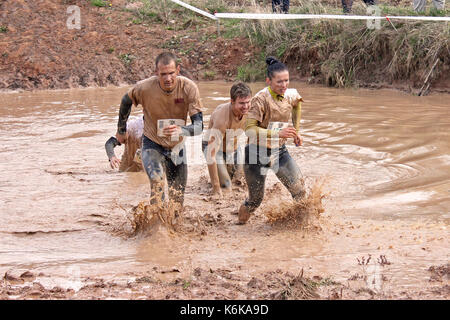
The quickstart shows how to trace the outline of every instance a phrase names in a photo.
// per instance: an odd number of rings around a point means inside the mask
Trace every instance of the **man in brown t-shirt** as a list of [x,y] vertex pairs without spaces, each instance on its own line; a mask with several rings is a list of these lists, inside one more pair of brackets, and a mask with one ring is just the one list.
[[[150,204],[160,203],[164,202],[164,187],[166,178],[168,184],[169,198],[182,207],[184,199],[184,194],[187,178],[187,167],[184,140],[186,136],[192,136],[201,134],[203,129],[202,104],[197,85],[189,79],[179,75],[180,69],[175,55],[165,51],[156,58],[156,75],[139,82],[124,95],[121,102],[116,138],[121,143],[125,139],[126,127],[126,121],[130,113],[132,105],[142,105],[144,116],[144,131],[142,145],[142,163],[150,181],[151,189]],[[186,127],[185,123],[189,113],[192,124]]]
[[231,179],[236,175],[243,175],[243,159],[238,159],[238,153],[239,149],[238,140],[239,136],[245,136],[244,132],[247,118],[247,114],[250,107],[251,95],[251,90],[244,82],[238,82],[232,86],[230,92],[231,102],[225,103],[218,106],[211,115],[209,123],[209,128],[204,138],[203,147],[207,161],[209,173],[214,195],[222,197],[222,188],[228,191],[231,191]]

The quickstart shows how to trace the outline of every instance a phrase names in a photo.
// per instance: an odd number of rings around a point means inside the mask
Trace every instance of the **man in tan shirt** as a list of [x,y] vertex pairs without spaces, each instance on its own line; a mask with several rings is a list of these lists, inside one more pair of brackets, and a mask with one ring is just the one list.
[[234,175],[243,174],[243,159],[239,161],[239,150],[238,139],[240,135],[246,137],[244,133],[248,111],[250,107],[251,95],[251,90],[244,82],[238,82],[231,87],[230,94],[231,102],[225,103],[218,106],[211,115],[209,123],[209,128],[204,138],[203,147],[208,164],[208,168],[214,195],[222,197],[222,188],[228,191],[231,191],[231,181]]
[[[194,82],[185,77],[179,75],[180,71],[176,56],[169,52],[163,52],[156,59],[156,75],[139,82],[124,95],[121,102],[116,138],[121,144],[125,140],[126,126],[126,121],[131,111],[131,105],[142,105],[144,116],[144,129],[142,145],[142,163],[150,181],[151,189],[150,203],[162,204],[164,200],[164,191],[165,179],[168,184],[169,198],[182,207],[184,199],[184,194],[187,178],[187,167],[184,140],[186,136],[192,136],[201,134],[203,129],[202,105],[198,88]],[[185,125],[188,113],[191,119],[192,125]]]

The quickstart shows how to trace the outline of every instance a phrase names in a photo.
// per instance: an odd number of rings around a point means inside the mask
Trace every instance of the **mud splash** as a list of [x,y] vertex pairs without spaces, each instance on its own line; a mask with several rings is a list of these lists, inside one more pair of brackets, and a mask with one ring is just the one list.
[[[267,218],[269,223],[277,227],[285,226],[289,228],[296,228],[305,230],[310,229],[321,230],[320,223],[318,219],[325,210],[322,201],[327,196],[324,193],[324,185],[326,181],[323,177],[322,179],[314,179],[310,186],[307,189],[306,195],[301,201],[283,202],[275,205],[273,204],[266,208],[263,212]],[[269,191],[269,193],[279,193],[281,186],[280,184],[275,184]]]

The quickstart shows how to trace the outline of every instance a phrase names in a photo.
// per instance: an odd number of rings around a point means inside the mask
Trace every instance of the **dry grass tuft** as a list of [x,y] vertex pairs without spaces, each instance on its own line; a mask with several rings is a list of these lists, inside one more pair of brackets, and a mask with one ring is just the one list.
[[283,288],[275,292],[271,295],[271,298],[277,300],[289,300],[312,299],[316,299],[320,297],[316,292],[316,284],[308,278],[303,278],[303,268],[300,274],[290,279],[283,281]]

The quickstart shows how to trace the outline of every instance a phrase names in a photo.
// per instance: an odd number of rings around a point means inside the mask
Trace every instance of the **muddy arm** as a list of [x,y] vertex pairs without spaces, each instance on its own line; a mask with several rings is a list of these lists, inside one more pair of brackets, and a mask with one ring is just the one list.
[[299,101],[297,105],[292,110],[292,120],[294,128],[295,128],[298,132],[300,128],[301,112],[301,102]]
[[108,159],[111,159],[113,157],[115,157],[114,148],[121,145],[115,137],[111,137],[110,140],[109,138],[105,144],[105,148]]
[[276,136],[276,134],[272,131],[274,130],[270,130],[260,127],[258,121],[254,119],[247,119],[245,131],[247,135],[247,136],[252,135],[252,134],[257,136],[261,135],[265,135],[267,138],[271,138]]
[[119,111],[118,129],[117,132],[118,134],[123,135],[126,133],[126,123],[131,112],[132,102],[132,101],[128,95],[129,94],[125,94],[122,99]]
[[203,121],[202,112],[198,112],[190,117],[192,124],[191,124],[187,126],[183,126],[181,127],[182,135],[185,136],[193,136],[201,134],[203,130]]

